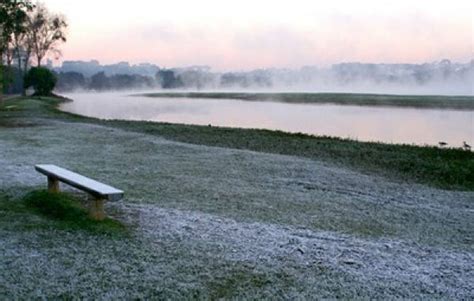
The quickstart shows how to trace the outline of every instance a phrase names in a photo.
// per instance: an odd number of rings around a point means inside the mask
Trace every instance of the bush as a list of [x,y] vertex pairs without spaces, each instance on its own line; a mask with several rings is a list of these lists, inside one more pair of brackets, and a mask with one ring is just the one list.
[[35,91],[35,95],[40,96],[47,96],[51,95],[53,90],[55,87],[57,80],[56,76],[49,69],[42,67],[32,67],[28,72],[25,77],[25,89],[28,89],[29,87],[33,87]]
[[29,192],[23,199],[27,207],[42,215],[58,222],[57,226],[62,229],[75,230],[84,230],[92,233],[99,234],[116,235],[127,234],[127,230],[125,226],[118,221],[108,218],[101,221],[97,221],[90,218],[86,209],[85,209],[80,205],[80,201],[72,195],[65,193],[53,193],[42,190]]

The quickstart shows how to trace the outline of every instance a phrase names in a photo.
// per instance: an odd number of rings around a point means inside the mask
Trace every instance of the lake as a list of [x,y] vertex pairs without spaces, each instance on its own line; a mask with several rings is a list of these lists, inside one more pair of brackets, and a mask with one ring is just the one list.
[[107,119],[140,120],[186,124],[279,130],[294,133],[298,132],[317,135],[323,135],[354,139],[362,141],[376,141],[390,143],[403,143],[423,145],[437,145],[441,141],[447,142],[450,147],[461,147],[464,141],[474,146],[474,111],[445,109],[430,109],[323,104],[294,104],[264,101],[245,101],[229,99],[181,98],[153,98],[142,96],[131,96],[121,93],[76,93],[65,96],[75,101],[62,104],[61,110],[86,116]]

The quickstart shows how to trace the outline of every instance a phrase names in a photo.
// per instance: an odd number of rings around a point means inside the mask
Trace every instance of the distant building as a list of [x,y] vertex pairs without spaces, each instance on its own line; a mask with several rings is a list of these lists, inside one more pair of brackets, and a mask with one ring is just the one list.
[[127,62],[120,62],[116,64],[106,65],[102,65],[96,60],[89,61],[64,61],[61,67],[54,69],[58,72],[75,72],[82,73],[85,77],[90,77],[95,74],[103,72],[108,76],[120,74],[149,76],[154,77],[155,75],[160,69],[158,66],[152,64],[144,63],[136,65],[131,65]]

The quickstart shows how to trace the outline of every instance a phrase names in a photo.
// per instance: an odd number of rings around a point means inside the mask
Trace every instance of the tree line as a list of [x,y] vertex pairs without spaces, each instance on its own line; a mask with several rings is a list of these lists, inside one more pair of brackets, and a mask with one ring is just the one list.
[[49,56],[59,57],[61,54],[59,44],[66,42],[66,30],[68,26],[64,16],[50,12],[44,4],[34,4],[28,0],[0,0],[0,95],[20,89],[23,96],[29,87],[34,87],[36,93],[52,93],[43,89],[54,85],[56,79],[48,69],[42,67],[45,58]]
[[232,73],[232,72],[220,74],[210,72],[205,70],[183,69],[160,69],[154,76],[150,76],[135,74],[108,74],[102,71],[91,76],[87,76],[80,72],[73,71],[56,73],[58,80],[56,87],[58,91],[67,92],[78,90],[109,91],[114,90],[153,89],[188,89],[195,90],[214,89],[245,88],[270,88],[272,85],[271,79],[264,72],[242,73]]

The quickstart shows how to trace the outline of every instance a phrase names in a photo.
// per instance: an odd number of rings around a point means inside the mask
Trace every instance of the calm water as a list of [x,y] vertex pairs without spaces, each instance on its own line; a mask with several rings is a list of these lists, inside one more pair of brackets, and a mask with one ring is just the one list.
[[464,141],[474,146],[474,111],[380,107],[299,104],[292,104],[273,102],[253,102],[225,99],[152,98],[144,97],[131,97],[117,93],[98,94],[87,93],[67,95],[75,101],[61,105],[62,110],[83,115],[105,119],[144,120],[162,122],[233,127],[274,129],[290,132],[300,132],[318,135],[325,135],[356,139],[364,141],[379,141],[393,143],[426,144],[437,145],[439,141],[445,141],[451,146],[461,146]]

